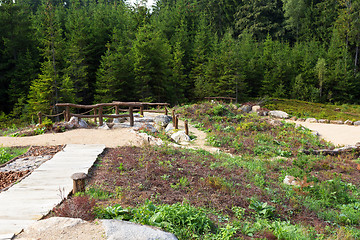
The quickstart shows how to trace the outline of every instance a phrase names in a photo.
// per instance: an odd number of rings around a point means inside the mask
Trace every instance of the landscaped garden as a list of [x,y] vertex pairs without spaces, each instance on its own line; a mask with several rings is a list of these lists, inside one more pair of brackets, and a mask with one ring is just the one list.
[[[279,121],[275,124],[268,119],[252,114],[242,114],[234,106],[215,103],[205,103],[184,106],[177,109],[181,116],[208,133],[207,143],[223,150],[218,154],[211,154],[203,150],[175,148],[166,145],[162,146],[124,147],[106,149],[92,169],[85,193],[74,195],[53,211],[53,215],[83,218],[89,220],[96,218],[116,218],[156,226],[173,233],[180,239],[252,239],[256,238],[279,239],[360,239],[360,207],[359,190],[360,160],[357,151],[336,156],[306,155],[302,150],[332,148],[331,144],[320,140],[308,130],[293,124]],[[283,180],[289,176],[295,179],[293,185],[286,185]]]

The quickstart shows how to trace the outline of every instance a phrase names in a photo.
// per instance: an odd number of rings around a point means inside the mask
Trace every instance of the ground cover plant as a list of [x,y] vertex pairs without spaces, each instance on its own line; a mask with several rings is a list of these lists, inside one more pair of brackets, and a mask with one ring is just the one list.
[[344,120],[359,121],[360,119],[360,106],[358,105],[345,104],[337,105],[331,104],[315,103],[298,100],[292,99],[269,99],[265,101],[263,107],[273,110],[281,110],[299,118],[306,118],[313,117],[318,119],[339,120]]
[[[182,116],[209,133],[208,143],[218,147],[226,153],[212,154],[202,150],[176,149],[169,146],[153,147],[125,147],[106,150],[93,168],[86,192],[64,202],[68,204],[88,203],[87,216],[93,217],[122,219],[156,226],[173,233],[180,239],[337,239],[360,239],[359,221],[360,217],[360,193],[359,189],[360,160],[357,152],[336,156],[323,156],[305,155],[301,150],[334,147],[329,144],[316,138],[309,130],[290,124],[276,122],[251,114],[243,115],[232,105],[224,105],[216,103],[204,103],[180,107],[177,111]],[[290,186],[283,183],[285,176],[293,176],[297,182],[297,186]],[[80,209],[68,206],[54,212],[72,216],[67,209]]]
[[28,148],[22,148],[14,147],[16,148],[4,147],[0,147],[0,165],[3,164],[4,164],[14,158],[25,153],[26,152]]

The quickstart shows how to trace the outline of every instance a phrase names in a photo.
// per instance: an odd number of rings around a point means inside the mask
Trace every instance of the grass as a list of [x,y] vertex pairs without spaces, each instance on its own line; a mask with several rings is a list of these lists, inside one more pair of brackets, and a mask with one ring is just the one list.
[[[309,130],[285,122],[275,126],[268,120],[252,114],[242,114],[231,105],[221,105],[216,102],[183,106],[177,110],[184,117],[208,133],[208,144],[218,147],[226,153],[212,154],[202,150],[178,149],[167,146],[156,147],[146,146],[142,148],[130,147],[107,149],[91,173],[87,194],[89,198],[96,201],[93,211],[94,217],[121,219],[156,226],[173,233],[180,239],[360,239],[359,221],[360,217],[360,165],[359,152],[352,152],[337,156],[323,156],[305,155],[301,150],[333,147],[332,145],[313,136]],[[283,183],[284,177],[292,175],[300,185],[288,186]]]
[[28,148],[14,148],[4,147],[0,147],[0,164],[4,164],[14,158],[25,153],[26,152]]
[[271,110],[280,110],[284,111],[293,116],[300,118],[308,118],[312,117],[318,119],[339,120],[343,120],[360,121],[360,105],[351,105],[347,104],[337,105],[330,104],[312,103],[298,100],[288,99],[272,99],[266,101],[263,107],[267,108]]

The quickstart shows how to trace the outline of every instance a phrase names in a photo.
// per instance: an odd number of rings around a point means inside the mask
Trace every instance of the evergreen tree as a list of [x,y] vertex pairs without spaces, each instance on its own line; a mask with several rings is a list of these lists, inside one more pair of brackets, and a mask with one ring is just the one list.
[[173,90],[172,86],[169,81],[171,64],[171,58],[170,47],[164,37],[158,32],[152,30],[150,25],[146,25],[138,29],[139,30],[136,35],[136,39],[133,44],[132,52],[134,59],[134,71],[137,90],[136,92],[140,100],[150,102],[156,101],[160,102],[169,100],[169,96],[172,96]]

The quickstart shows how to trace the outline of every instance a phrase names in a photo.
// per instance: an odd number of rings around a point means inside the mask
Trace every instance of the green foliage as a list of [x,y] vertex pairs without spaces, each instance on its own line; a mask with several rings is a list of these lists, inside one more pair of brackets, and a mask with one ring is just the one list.
[[207,217],[206,212],[202,209],[198,209],[186,203],[178,203],[171,205],[163,204],[165,205],[155,205],[147,200],[145,204],[136,208],[131,208],[123,209],[120,205],[110,206],[103,208],[97,208],[95,212],[98,218],[116,219],[127,220],[143,224],[159,227],[165,230],[173,233],[180,239],[198,238],[201,235],[208,233],[214,230],[214,225],[211,220]]
[[16,157],[23,154],[27,151],[27,148],[0,148],[0,164],[3,164],[7,162],[15,157]]
[[254,199],[252,199],[248,208],[254,210],[259,217],[267,218],[272,219],[270,218],[274,218],[275,214],[275,207],[274,207],[270,205],[269,206],[267,202],[260,202]]

